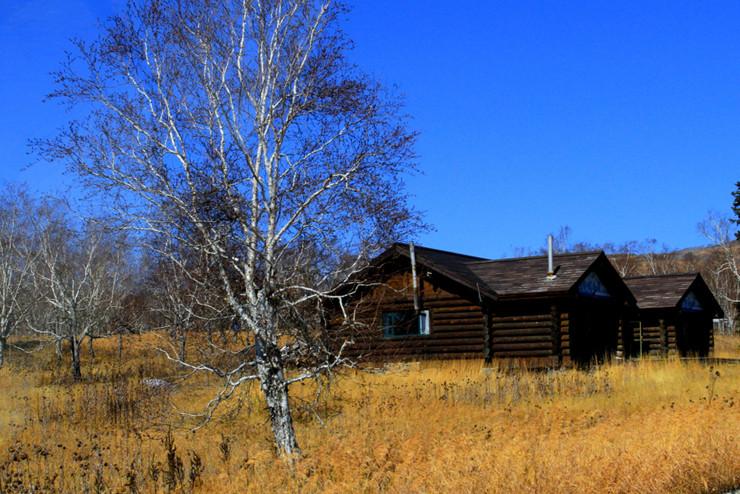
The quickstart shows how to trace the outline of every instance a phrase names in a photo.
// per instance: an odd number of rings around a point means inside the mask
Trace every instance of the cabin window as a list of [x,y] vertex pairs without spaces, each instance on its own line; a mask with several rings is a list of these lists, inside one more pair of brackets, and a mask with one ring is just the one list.
[[700,312],[704,309],[701,304],[693,292],[689,292],[683,299],[681,305],[681,309],[685,311],[694,312]]
[[608,298],[611,296],[607,289],[599,277],[595,272],[590,272],[580,284],[578,288],[578,293],[583,296],[597,298]]
[[407,310],[403,311],[393,311],[383,312],[382,319],[384,337],[389,338],[408,336],[426,335],[430,334],[430,314],[429,310],[421,310],[418,314],[412,310]]

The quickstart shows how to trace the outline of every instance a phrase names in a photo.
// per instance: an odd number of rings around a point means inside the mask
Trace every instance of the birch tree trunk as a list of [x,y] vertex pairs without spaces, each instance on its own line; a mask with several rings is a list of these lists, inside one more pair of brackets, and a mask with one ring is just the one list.
[[71,369],[71,374],[73,379],[77,381],[81,380],[81,368],[80,347],[80,343],[75,336],[69,339],[70,343]]
[[255,347],[256,361],[256,369],[261,389],[264,395],[269,414],[276,447],[280,454],[291,455],[300,453],[294,427],[290,406],[288,385],[285,375],[285,366],[277,339],[276,321],[277,317],[274,309],[262,292],[257,298],[253,311],[254,320],[261,321],[262,325],[261,330],[256,333],[256,343]]
[[182,361],[186,361],[187,357],[187,337],[185,333],[182,333],[178,339],[179,346],[178,351],[178,358]]
[[257,358],[257,371],[261,389],[265,397],[277,450],[282,454],[290,455],[300,453],[294,428],[289,399],[288,385],[284,373],[284,368],[279,347],[271,341],[262,341],[260,354]]

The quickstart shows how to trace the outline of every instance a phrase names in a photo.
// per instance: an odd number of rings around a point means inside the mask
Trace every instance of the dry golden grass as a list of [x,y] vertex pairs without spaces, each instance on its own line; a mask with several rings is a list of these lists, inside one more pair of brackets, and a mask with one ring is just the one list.
[[728,335],[715,335],[715,341],[714,356],[718,358],[740,358],[740,335],[736,335],[732,336]]
[[[292,466],[274,457],[262,402],[256,387],[242,389],[239,403],[230,403],[211,424],[193,434],[188,430],[195,422],[175,412],[164,395],[178,408],[198,411],[213,394],[217,381],[200,378],[186,382],[175,381],[180,372],[153,349],[159,340],[151,335],[128,338],[123,359],[117,360],[114,341],[98,343],[96,361],[82,360],[86,383],[70,384],[66,378],[67,368],[58,369],[50,353],[32,358],[13,353],[14,363],[0,374],[0,492],[76,492],[369,492],[615,492],[724,492],[740,486],[740,365],[707,366],[699,362],[653,361],[605,366],[592,371],[516,372],[484,368],[479,361],[430,362],[392,365],[376,372],[349,371],[327,384],[317,400],[315,386],[307,384],[293,388],[298,435],[305,455]],[[145,377],[164,377],[177,383],[171,393],[154,393],[141,383]]]

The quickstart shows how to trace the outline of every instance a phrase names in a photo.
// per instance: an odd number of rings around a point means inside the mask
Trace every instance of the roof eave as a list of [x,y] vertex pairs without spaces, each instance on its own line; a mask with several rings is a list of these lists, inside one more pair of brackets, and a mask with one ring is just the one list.
[[[444,277],[448,278],[454,282],[480,294],[481,298],[485,297],[488,301],[493,302],[499,299],[499,295],[485,287],[481,287],[480,284],[472,284],[469,280],[465,280],[451,273],[444,268],[428,260],[421,258],[417,255],[416,258],[417,263],[420,264]],[[403,244],[395,243],[393,247],[396,253],[410,260],[410,254]]]

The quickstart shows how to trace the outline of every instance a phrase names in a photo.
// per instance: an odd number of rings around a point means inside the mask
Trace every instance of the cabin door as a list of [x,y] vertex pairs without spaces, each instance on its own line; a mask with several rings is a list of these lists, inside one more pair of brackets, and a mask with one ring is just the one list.
[[676,326],[677,330],[677,346],[679,353],[682,357],[692,356],[705,357],[709,355],[709,337],[712,323],[711,318],[707,317],[704,312],[682,312],[679,317],[679,321]]
[[602,363],[612,355],[617,350],[618,320],[618,312],[614,304],[609,301],[591,300],[583,300],[573,313],[570,334],[571,358],[578,366],[587,366],[593,363]]

